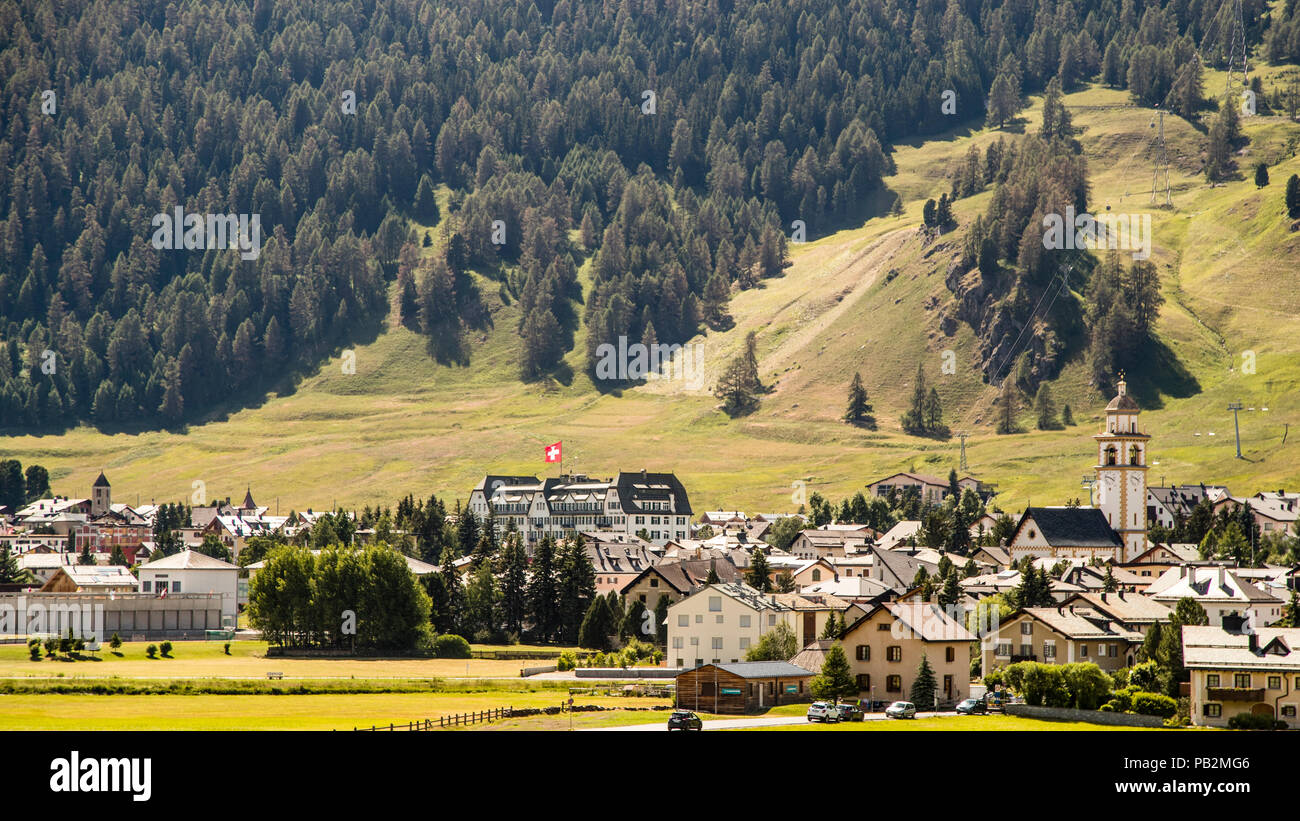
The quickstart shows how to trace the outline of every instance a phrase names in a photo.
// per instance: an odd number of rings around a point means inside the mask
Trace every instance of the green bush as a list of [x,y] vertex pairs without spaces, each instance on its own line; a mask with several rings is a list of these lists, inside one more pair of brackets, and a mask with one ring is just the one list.
[[568,650],[561,653],[557,661],[557,669],[560,671],[566,671],[573,670],[577,665],[578,661],[576,651]]
[[170,641],[163,641],[160,646],[161,655],[164,657],[170,657],[173,646]]
[[994,691],[997,687],[1005,684],[1005,676],[1003,668],[994,668],[983,676],[983,682],[989,692]]
[[32,661],[41,661],[43,656],[42,650],[38,641],[36,644],[30,645],[28,647],[30,657]]
[[1276,724],[1272,716],[1257,715],[1249,713],[1241,713],[1231,717],[1228,722],[1228,727],[1232,729],[1261,730],[1270,730],[1275,728]]
[[114,632],[111,637],[109,642],[111,649],[115,652],[119,651],[122,645],[122,640],[117,632]]
[[158,649],[156,645],[151,643],[146,648],[146,654],[150,659],[155,658],[157,653]]
[[224,651],[224,654],[229,656],[230,654],[231,642],[225,642],[223,647]]
[[47,656],[53,656],[59,645],[58,639],[49,636],[43,643],[44,648]]
[[1071,706],[1083,710],[1093,710],[1106,700],[1111,688],[1112,679],[1094,663],[1068,663],[1061,668],[1065,684],[1070,694]]
[[1032,706],[1069,707],[1072,702],[1071,694],[1067,686],[1065,676],[1061,666],[1026,662],[1023,674],[1022,693],[1027,704]]
[[1157,716],[1167,719],[1173,717],[1177,712],[1177,700],[1163,694],[1144,692],[1138,692],[1133,695],[1132,706],[1133,712],[1142,715]]
[[469,642],[461,636],[454,634],[444,634],[436,637],[433,642],[433,651],[436,658],[455,658],[468,659],[472,657],[471,648]]

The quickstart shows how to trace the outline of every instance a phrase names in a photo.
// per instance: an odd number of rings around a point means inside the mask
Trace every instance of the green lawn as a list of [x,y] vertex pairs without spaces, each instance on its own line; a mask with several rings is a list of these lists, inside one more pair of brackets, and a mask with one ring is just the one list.
[[[107,696],[81,695],[0,695],[0,730],[341,730],[435,718],[445,715],[504,707],[531,708],[558,706],[568,693],[491,691],[479,693],[292,695],[129,695]],[[629,698],[577,696],[574,703],[620,707],[629,706]],[[631,706],[646,707],[668,703],[664,700],[646,698],[633,701]],[[639,716],[637,723],[653,720],[657,713],[638,711],[622,715]]]

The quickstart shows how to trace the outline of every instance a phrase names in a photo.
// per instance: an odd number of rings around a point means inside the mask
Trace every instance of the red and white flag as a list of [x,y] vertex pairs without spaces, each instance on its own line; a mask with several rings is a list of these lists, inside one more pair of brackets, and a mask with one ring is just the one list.
[[544,454],[544,458],[546,463],[562,462],[562,442],[556,442],[546,447]]

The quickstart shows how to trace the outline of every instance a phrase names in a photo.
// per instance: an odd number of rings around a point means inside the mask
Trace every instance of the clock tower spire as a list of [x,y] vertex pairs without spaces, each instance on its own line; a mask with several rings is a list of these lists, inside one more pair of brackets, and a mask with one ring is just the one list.
[[1128,392],[1124,373],[1120,372],[1116,395],[1106,407],[1106,429],[1094,436],[1097,445],[1096,484],[1099,488],[1097,506],[1106,516],[1109,524],[1124,543],[1123,554],[1117,558],[1124,562],[1145,550],[1147,525],[1146,518],[1146,478],[1149,435],[1139,431],[1137,420],[1141,409]]

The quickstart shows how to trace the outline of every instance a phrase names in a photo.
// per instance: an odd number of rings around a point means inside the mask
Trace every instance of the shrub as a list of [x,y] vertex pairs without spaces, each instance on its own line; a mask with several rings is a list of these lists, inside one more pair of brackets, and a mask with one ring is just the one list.
[[170,657],[173,646],[170,641],[163,641],[160,646],[161,655],[164,657]]
[[436,658],[457,658],[468,659],[472,657],[470,644],[464,637],[454,634],[444,634],[436,637],[433,642],[433,651]]
[[559,671],[566,671],[573,670],[577,665],[577,656],[575,651],[568,650],[561,653],[557,661],[557,667]]
[[39,642],[28,646],[30,657],[32,661],[41,661],[43,656]]
[[1063,666],[1062,674],[1070,695],[1071,705],[1081,710],[1095,710],[1107,697],[1111,688],[1112,679],[1094,663],[1071,663]]
[[147,657],[151,658],[155,658],[157,653],[158,649],[156,645],[151,643],[146,648],[146,653]]
[[1232,729],[1261,730],[1270,730],[1275,728],[1275,721],[1272,716],[1257,715],[1248,713],[1241,713],[1231,717],[1228,722],[1228,727]]
[[229,656],[230,654],[231,642],[225,642],[223,648],[224,654]]
[[1134,712],[1141,715],[1157,716],[1167,719],[1173,717],[1177,712],[1177,700],[1163,694],[1144,692],[1139,692],[1133,695],[1132,703]]
[[1061,666],[1027,662],[1023,674],[1023,693],[1026,703],[1033,706],[1068,707],[1072,700]]
[[49,636],[43,643],[44,648],[47,656],[53,656],[59,645],[58,639]]
[[997,687],[1005,684],[1004,668],[994,668],[983,676],[983,681],[989,692],[994,691]]
[[1129,684],[1133,685],[1144,691],[1151,692],[1158,692],[1163,689],[1161,685],[1161,669],[1159,664],[1153,661],[1148,661],[1135,665],[1129,672]]
[[119,651],[122,645],[122,640],[117,632],[114,632],[111,637],[109,643],[111,648],[115,653]]

